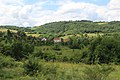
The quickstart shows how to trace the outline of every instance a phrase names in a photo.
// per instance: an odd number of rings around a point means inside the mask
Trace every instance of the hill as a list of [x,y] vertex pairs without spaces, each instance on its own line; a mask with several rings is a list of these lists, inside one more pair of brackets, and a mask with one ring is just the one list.
[[27,28],[23,27],[13,26],[7,25],[3,25],[5,26],[0,26],[0,31],[3,31],[1,30],[5,31],[9,29],[10,30],[17,31],[21,30],[20,31],[28,32],[32,32],[31,28],[29,27],[25,27]]
[[80,21],[66,21],[54,22],[45,24],[40,26],[36,26],[31,29],[34,30],[36,32],[43,33],[41,34],[45,33],[43,34],[56,33],[54,34],[58,33],[61,34],[59,33],[64,34],[73,34],[88,33],[106,33],[115,32],[119,32],[120,30],[120,22],[118,21],[104,22],[96,22],[84,20]]
[[[68,22],[58,22],[50,23],[40,26],[42,27],[25,28],[9,26],[1,26],[0,29],[0,80],[119,80],[120,78],[119,73],[120,75],[120,35],[118,34],[106,34],[102,36],[101,36],[97,33],[100,31],[93,32],[79,32],[81,30],[84,29],[93,31],[98,29],[102,31],[101,35],[105,33],[102,32],[112,32],[111,29],[115,32],[119,32],[119,22],[103,22],[81,21],[70,21]],[[73,33],[72,35],[59,36],[54,38],[53,34],[58,32],[56,31],[59,30],[58,33],[64,34]],[[36,32],[34,31],[42,33],[46,33],[48,34],[32,34]],[[76,30],[77,31],[82,34],[74,34]],[[67,39],[61,39],[58,37],[63,37]],[[54,31],[52,33],[52,30],[56,30]],[[29,35],[33,35],[34,36],[29,36]],[[42,36],[46,35],[46,37]],[[55,34],[58,35],[60,34]],[[94,36],[96,37],[91,37]]]
[[30,27],[25,28],[25,27],[10,26],[6,25],[8,26],[0,26],[0,32],[7,32],[8,28],[11,32],[16,33],[19,31],[22,31],[26,33],[27,36],[39,37],[40,34],[35,33],[33,30],[32,31]]
[[116,33],[120,32],[120,21],[103,22],[95,22],[86,20],[83,20],[79,21],[65,21],[55,22],[49,23],[39,26],[31,27],[33,28],[28,27],[24,28],[26,27],[9,26],[0,26],[0,31],[7,31],[5,30],[9,29],[14,32],[17,31],[21,31],[19,30],[26,32],[31,35],[32,34],[37,34],[35,33],[42,34],[52,34],[52,35],[56,34],[59,35],[57,34],[64,35],[64,34],[67,35],[65,34],[71,35],[75,34],[88,33],[111,33],[118,32]]

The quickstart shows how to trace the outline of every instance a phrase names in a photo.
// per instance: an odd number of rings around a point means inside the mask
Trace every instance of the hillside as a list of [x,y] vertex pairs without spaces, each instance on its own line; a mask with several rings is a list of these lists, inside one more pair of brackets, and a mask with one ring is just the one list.
[[26,32],[32,32],[31,28],[30,27],[24,28],[26,27],[13,26],[7,25],[3,25],[5,26],[0,26],[0,31],[4,31],[3,32],[9,29],[10,30],[16,31],[20,30]]
[[21,31],[25,32],[27,36],[39,37],[40,34],[34,33],[33,29],[32,31],[31,28],[27,27],[29,28],[20,27],[12,26],[0,26],[0,32],[4,32],[3,33],[7,32],[7,30],[9,30],[14,33],[18,33],[16,32]]
[[119,21],[105,22],[95,22],[84,20],[80,21],[64,21],[49,23],[45,24],[41,26],[37,26],[32,28],[32,30],[36,31],[34,32],[45,33],[56,33],[54,34],[58,33],[71,34],[88,33],[99,33],[97,32],[102,33],[106,33],[115,32],[119,32],[120,30],[120,23]]
[[[91,33],[85,32],[80,32],[81,34],[61,35],[62,34],[62,33],[67,34],[73,30],[73,33],[77,33],[74,31],[79,31],[83,29],[92,30],[98,29],[104,32],[113,32],[109,29],[114,29],[114,33],[119,31],[119,22],[100,22],[82,21],[84,22],[76,21],[71,21],[69,22],[56,22],[43,25],[40,27],[26,28],[7,26],[1,26],[0,29],[0,80],[119,80],[120,78],[119,73],[120,75],[120,35],[118,34],[107,34],[101,33],[89,32]],[[61,30],[57,32],[61,34],[57,34],[56,33],[57,37],[51,34],[55,34],[51,31],[53,30],[57,31],[55,33],[59,30]],[[38,32],[43,32],[48,34],[38,34]],[[102,30],[101,26],[102,27],[105,26]],[[51,25],[52,26],[48,26],[46,25]],[[108,31],[105,30],[108,28]],[[98,32],[100,31],[95,31]]]
[[24,28],[26,27],[9,26],[0,26],[0,31],[6,31],[8,29],[15,31],[22,30],[22,31],[35,34],[35,33],[46,34],[51,34],[49,33],[54,34],[52,33],[57,34],[55,33],[60,34],[73,34],[88,33],[107,33],[120,32],[120,21],[103,22],[96,22],[84,20],[80,21],[66,21],[54,22],[45,24],[40,26],[36,26],[31,28],[30,27]]

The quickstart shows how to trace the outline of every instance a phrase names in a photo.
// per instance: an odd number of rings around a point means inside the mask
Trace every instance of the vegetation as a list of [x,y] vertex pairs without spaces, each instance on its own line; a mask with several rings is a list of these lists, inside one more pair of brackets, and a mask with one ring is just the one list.
[[[0,80],[32,80],[30,79],[39,80],[119,80],[120,78],[119,73],[120,75],[120,39],[119,30],[120,24],[118,21],[108,22],[95,22],[83,20],[81,21],[67,21],[50,23],[40,26],[42,27],[26,28],[21,28],[14,26],[1,26],[0,37]],[[54,38],[58,37],[56,38],[62,38],[60,42],[54,42]],[[41,36],[31,36],[33,34],[39,35]],[[28,33],[31,34],[31,35],[28,35]],[[11,31],[14,30],[16,31]]]
[[120,22],[119,21],[105,22],[99,22],[85,21],[81,20],[83,21],[64,21],[58,22],[48,23],[44,25],[35,27],[32,29],[36,32],[38,32],[44,34],[48,34],[50,33],[55,34],[57,33],[66,35],[67,34],[74,34],[89,33],[107,33],[114,32],[118,32],[120,31],[120,27],[118,26],[120,26]]

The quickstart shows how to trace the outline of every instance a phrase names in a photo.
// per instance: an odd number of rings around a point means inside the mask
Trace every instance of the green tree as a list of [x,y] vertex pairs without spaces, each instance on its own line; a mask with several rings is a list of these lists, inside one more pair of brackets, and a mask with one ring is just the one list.
[[39,59],[36,57],[29,56],[29,58],[26,62],[25,60],[24,66],[25,72],[26,74],[31,76],[38,75],[38,73],[42,71],[42,67],[44,67],[39,63]]
[[15,58],[17,60],[21,60],[23,58],[27,58],[28,55],[33,52],[34,48],[34,46],[30,44],[26,43],[23,43],[18,41],[13,43],[11,48],[12,50],[12,55],[11,56]]

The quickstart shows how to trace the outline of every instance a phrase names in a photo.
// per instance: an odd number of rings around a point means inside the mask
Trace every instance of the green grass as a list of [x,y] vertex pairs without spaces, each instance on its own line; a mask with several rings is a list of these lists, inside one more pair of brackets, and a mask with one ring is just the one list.
[[[24,60],[22,61],[18,61],[20,62],[16,61],[13,63],[16,64],[12,67],[7,68],[7,67],[2,69],[3,73],[0,73],[1,74],[5,76],[2,79],[0,74],[0,80],[86,80],[81,78],[84,78],[84,70],[87,68],[92,68],[93,66],[97,66],[95,65],[89,65],[81,63],[78,64],[65,62],[46,62],[39,59],[39,61],[38,62],[43,65],[46,65],[46,67],[50,67],[46,69],[45,66],[41,69],[44,69],[44,71],[52,71],[48,73],[50,74],[45,75],[41,75],[44,73],[38,73],[40,74],[36,76],[32,76],[26,75],[24,74],[24,70],[25,70],[23,66],[25,61]],[[120,65],[106,65],[108,66],[112,66],[115,70],[109,74],[109,75],[106,80],[120,80]],[[56,74],[52,75],[51,76],[51,72],[54,70],[58,71],[57,72]],[[42,47],[40,48],[42,48],[46,47],[44,46]],[[54,67],[57,66],[57,68]],[[38,46],[37,48],[39,48]],[[49,48],[48,46],[47,48]],[[48,79],[49,78],[51,79]]]
[[[83,71],[84,71],[86,67],[91,67],[96,65],[88,65],[80,63],[80,64],[67,63],[61,62],[57,62],[51,63],[53,62],[47,62],[47,64],[50,64],[59,65],[59,69],[60,71],[64,71],[65,76],[66,75],[69,75],[73,77],[79,77],[83,75],[84,74]],[[113,65],[113,66],[115,70],[112,72],[111,72],[107,78],[107,80],[120,80],[120,65]],[[108,66],[109,66],[109,65],[108,64]]]
[[[60,66],[59,67],[58,71],[59,69],[59,71],[64,73],[64,77],[68,76],[67,77],[73,76],[71,77],[74,78],[69,80],[75,80],[76,79],[77,80],[76,78],[77,76],[79,79],[77,79],[79,80],[81,76],[83,75],[83,71],[84,71],[86,67],[91,67],[95,65],[89,65],[81,63],[78,64],[65,62],[61,62],[55,61],[57,62],[52,63],[54,62],[45,62],[45,64],[54,65]],[[115,70],[111,73],[110,74],[107,78],[107,80],[120,80],[120,65],[112,65],[112,68],[113,66]],[[60,51],[62,52],[62,56],[68,56],[69,58],[73,56],[75,54],[79,53],[80,55],[80,50],[78,49],[74,49],[74,51],[73,53],[73,49],[71,49],[67,47],[62,46],[61,50]],[[54,46],[42,46],[40,47],[35,47],[35,50],[44,50],[44,52],[48,53],[52,53],[56,54],[56,51],[51,48]],[[49,48],[48,49],[48,50],[45,49]]]
[[114,71],[110,74],[108,79],[111,80],[120,80],[120,65],[115,65],[113,66],[115,69],[115,71]]
[[41,35],[39,34],[30,34],[26,33],[27,36],[39,37]]
[[108,24],[108,22],[99,22],[98,25],[101,25]]
[[[99,34],[101,36],[105,34],[103,33],[85,33],[83,34],[84,36],[87,35],[89,37],[97,37]],[[67,36],[63,36],[60,38],[65,38],[63,39],[68,38],[73,36],[75,35],[65,35]],[[80,38],[81,34],[76,34],[76,36],[79,36]]]
[[[43,34],[30,34],[27,32],[25,32],[27,36],[39,37],[41,35]],[[87,33],[87,36],[90,37],[97,37],[98,35],[98,34],[94,33]],[[65,39],[66,38],[68,38],[73,36],[75,35],[67,35],[65,36],[60,37]],[[0,32],[5,32],[9,29],[2,28],[0,28]],[[15,30],[9,30],[15,33],[18,31]],[[99,33],[100,36],[101,35],[105,35],[103,33]],[[78,36],[82,36],[80,34],[76,34]],[[84,33],[83,35],[85,35]]]
[[[30,34],[27,32],[25,32],[27,36],[39,37],[41,35],[39,34]],[[7,32],[8,29],[2,28],[0,28],[0,32]],[[16,30],[11,30],[10,28],[10,31],[16,33],[18,31]]]
[[54,46],[44,46],[38,47],[39,46],[35,47],[35,51],[40,50],[44,52],[45,53],[51,53],[56,54],[57,52],[61,52],[63,54],[60,56],[64,56],[62,57],[67,56],[69,58],[70,58],[75,54],[80,53],[80,49],[71,49],[67,47],[63,46],[60,46],[61,50],[59,51],[53,49]]

